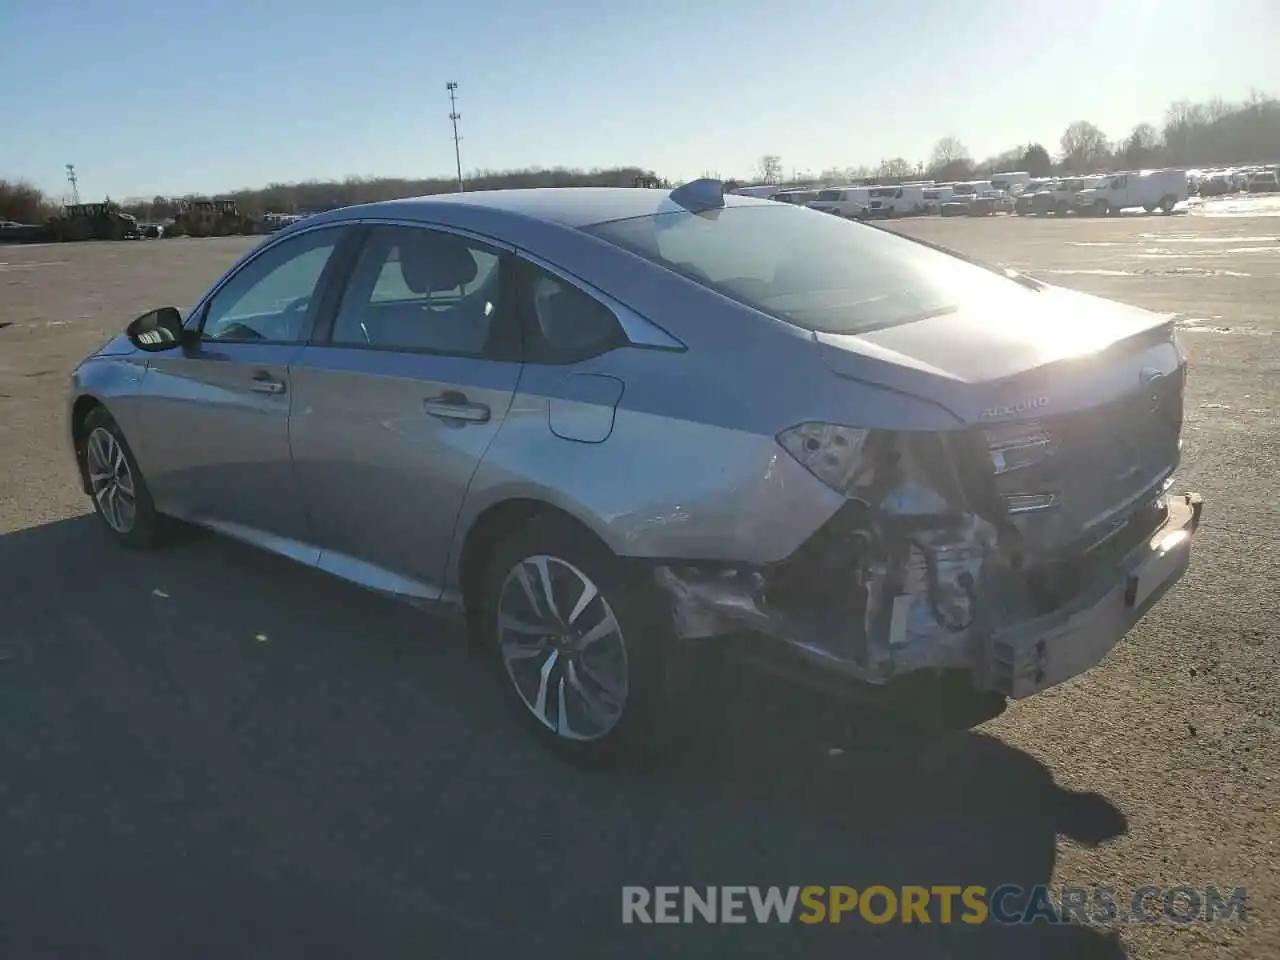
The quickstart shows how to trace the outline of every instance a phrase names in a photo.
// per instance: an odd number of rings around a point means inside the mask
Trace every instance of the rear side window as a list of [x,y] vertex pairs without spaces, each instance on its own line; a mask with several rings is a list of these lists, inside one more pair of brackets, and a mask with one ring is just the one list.
[[627,342],[618,320],[607,306],[572,283],[527,263],[521,263],[521,310],[525,335],[525,356],[532,363],[562,363],[573,362],[603,353]]
[[602,223],[588,229],[595,235],[741,303],[809,330],[851,335],[970,307],[997,309],[1002,302],[1015,306],[1035,294],[1003,276],[883,230],[791,206],[734,206],[699,214],[681,211]]

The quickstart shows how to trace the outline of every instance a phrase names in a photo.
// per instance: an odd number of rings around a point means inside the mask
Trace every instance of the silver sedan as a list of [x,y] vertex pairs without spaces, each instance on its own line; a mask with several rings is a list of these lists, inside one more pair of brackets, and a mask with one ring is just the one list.
[[794,675],[851,690],[884,691],[924,675],[949,677],[977,698],[1024,697],[1095,665],[1188,566],[1200,500],[1168,493],[1179,454],[1185,364],[1167,319],[1058,289],[863,225],[786,204],[724,194],[714,181],[674,189],[562,189],[464,194],[363,205],[318,215],[283,230],[243,257],[187,312],[167,306],[140,317],[73,372],[69,427],[84,487],[110,533],[129,546],[155,545],[178,520],[206,527],[388,594],[462,612],[520,713],[553,744],[590,755],[658,737],[673,714],[680,654],[700,647],[747,652]]

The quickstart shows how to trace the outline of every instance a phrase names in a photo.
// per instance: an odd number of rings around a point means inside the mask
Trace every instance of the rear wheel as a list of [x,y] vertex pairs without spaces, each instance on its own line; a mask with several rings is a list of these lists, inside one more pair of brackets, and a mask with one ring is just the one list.
[[669,605],[651,580],[635,573],[591,536],[568,520],[544,515],[513,531],[495,547],[484,576],[480,622],[484,640],[496,660],[501,683],[516,710],[543,740],[573,757],[596,760],[626,748],[661,745],[672,727],[663,711],[671,690],[663,668],[673,636]]
[[151,547],[163,540],[164,518],[157,513],[147,486],[131,450],[120,428],[104,408],[98,407],[88,414],[82,426],[79,454],[95,511],[115,539],[129,547]]
[[1161,202],[1160,207],[1165,214],[1168,214],[1172,212],[1176,204],[1175,198],[1171,196],[1165,196]]

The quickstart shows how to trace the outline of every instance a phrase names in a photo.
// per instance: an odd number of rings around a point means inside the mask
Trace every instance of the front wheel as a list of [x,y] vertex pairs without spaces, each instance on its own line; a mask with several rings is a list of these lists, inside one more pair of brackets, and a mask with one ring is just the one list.
[[152,547],[162,540],[164,520],[157,512],[142,474],[122,431],[105,409],[100,407],[90,412],[83,423],[81,448],[78,452],[95,511],[115,539],[129,547]]
[[664,709],[669,690],[663,667],[673,635],[669,605],[651,580],[630,569],[601,544],[566,520],[548,516],[536,518],[508,535],[494,550],[485,573],[481,614],[483,640],[497,660],[501,680],[515,709],[547,743],[578,758],[599,759],[625,746],[658,745],[670,727]]

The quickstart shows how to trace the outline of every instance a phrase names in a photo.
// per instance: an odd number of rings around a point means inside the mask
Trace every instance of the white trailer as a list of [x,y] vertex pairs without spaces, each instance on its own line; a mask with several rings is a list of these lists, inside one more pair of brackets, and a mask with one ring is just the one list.
[[1167,214],[1172,211],[1176,204],[1187,199],[1188,185],[1186,172],[1181,170],[1150,170],[1135,172],[1124,172],[1108,176],[1099,183],[1076,194],[1075,209],[1081,213],[1097,215],[1117,214],[1126,209],[1141,208],[1150,213],[1159,208]]

